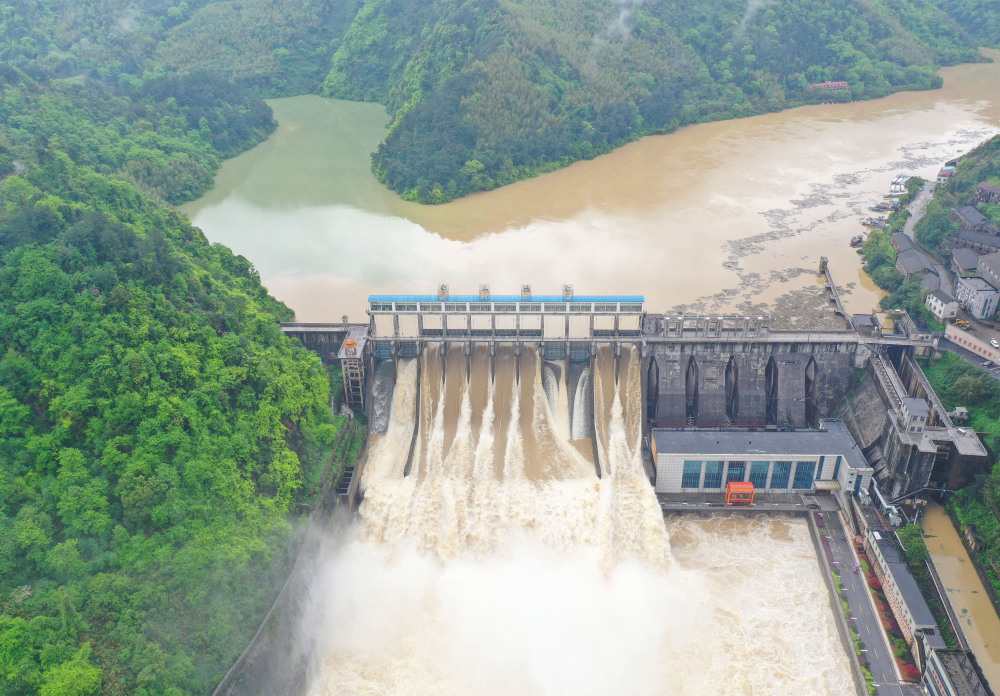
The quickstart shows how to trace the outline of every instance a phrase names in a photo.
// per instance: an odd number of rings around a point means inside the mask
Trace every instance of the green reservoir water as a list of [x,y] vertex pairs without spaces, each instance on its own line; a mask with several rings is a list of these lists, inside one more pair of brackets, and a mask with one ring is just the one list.
[[224,164],[216,179],[215,188],[200,199],[182,208],[193,219],[202,211],[220,205],[231,199],[242,199],[256,206],[269,209],[290,209],[321,205],[349,205],[368,210],[389,212],[386,200],[393,197],[366,169],[365,164],[386,133],[386,111],[377,104],[324,99],[313,94],[294,98],[270,100],[279,127],[269,139],[255,148]]

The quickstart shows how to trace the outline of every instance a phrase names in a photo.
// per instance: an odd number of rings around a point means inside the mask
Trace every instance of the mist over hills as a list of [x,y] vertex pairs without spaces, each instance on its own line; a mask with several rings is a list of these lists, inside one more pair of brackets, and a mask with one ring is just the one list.
[[853,100],[939,84],[936,66],[977,59],[975,41],[997,42],[997,11],[985,0],[817,0],[687,2],[646,0],[462,1],[344,0],[0,0],[0,693],[18,696],[205,694],[213,688],[252,635],[281,582],[297,546],[291,522],[320,477],[341,423],[329,413],[330,377],[312,356],[284,336],[275,325],[292,314],[263,289],[251,262],[208,240],[167,205],[193,199],[210,188],[220,161],[262,142],[276,126],[265,98],[313,92],[386,103],[392,120],[390,133],[372,160],[377,176],[409,199],[438,203],[599,154],[644,134],[669,131],[685,123],[748,115],[820,99],[809,83],[845,79],[851,89],[834,97]]
[[[108,163],[109,169],[154,196],[173,202],[193,198],[209,186],[218,160],[258,142],[273,127],[259,98],[312,92],[384,103],[390,112],[390,133],[372,158],[376,176],[407,199],[433,203],[492,188],[604,152],[646,134],[668,132],[684,124],[751,115],[825,99],[868,99],[904,89],[925,89],[940,85],[936,67],[977,59],[975,44],[1000,42],[1000,12],[986,0],[734,0],[687,2],[675,0],[433,0],[417,3],[400,0],[200,0],[131,2],[14,0],[0,14],[0,59],[58,94],[74,89],[69,101],[80,101],[80,89],[137,102],[123,107],[126,129],[136,111],[170,99],[169,90],[150,90],[149,81],[203,74],[221,81],[199,96],[213,95],[215,116],[205,127],[189,107],[206,105],[174,100],[187,124],[182,135],[158,118],[142,115],[163,138],[151,148],[169,154],[168,158],[143,152]],[[238,114],[246,123],[221,147],[207,134],[225,129]],[[809,85],[829,80],[848,81],[848,91],[825,94]],[[169,183],[180,172],[184,185]],[[185,151],[176,137],[190,141]]]

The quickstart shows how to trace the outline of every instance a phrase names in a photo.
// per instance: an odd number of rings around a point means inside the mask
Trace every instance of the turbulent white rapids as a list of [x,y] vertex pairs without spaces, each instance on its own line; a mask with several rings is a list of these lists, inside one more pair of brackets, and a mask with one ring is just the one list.
[[[643,468],[641,449],[641,362],[634,349],[617,356],[604,345],[589,368],[543,361],[535,351],[464,354],[429,348],[421,359],[399,362],[386,435],[372,438],[363,483],[365,494],[356,535],[340,547],[320,576],[319,623],[325,658],[313,694],[429,695],[710,694],[847,694],[851,683],[804,525],[791,522],[729,520],[674,523],[680,542],[675,562],[663,516]],[[722,525],[741,525],[734,548],[700,542]],[[733,564],[739,549],[754,551]],[[603,476],[595,474],[594,451]],[[764,575],[751,571],[764,563]]]

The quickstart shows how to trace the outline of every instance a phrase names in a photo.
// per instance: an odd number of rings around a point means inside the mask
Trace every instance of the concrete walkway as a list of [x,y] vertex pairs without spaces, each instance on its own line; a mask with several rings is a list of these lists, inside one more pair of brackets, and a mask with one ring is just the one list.
[[824,523],[820,529],[829,567],[838,569],[859,637],[864,644],[871,671],[874,678],[878,694],[884,696],[920,696],[924,693],[918,685],[901,683],[896,668],[896,664],[862,572],[852,570],[857,560],[853,546],[845,534],[840,513],[831,511],[814,513]]

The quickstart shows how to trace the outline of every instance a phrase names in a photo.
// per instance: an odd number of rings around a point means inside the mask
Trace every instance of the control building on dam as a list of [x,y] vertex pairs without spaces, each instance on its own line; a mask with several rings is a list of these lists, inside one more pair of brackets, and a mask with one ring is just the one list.
[[[452,295],[444,285],[437,295],[374,295],[369,298],[369,325],[330,325],[344,336],[352,329],[351,353],[339,352],[353,367],[345,372],[345,393],[360,395],[355,405],[365,405],[372,433],[385,432],[388,413],[372,413],[372,392],[391,393],[395,360],[419,356],[430,343],[462,348],[468,356],[476,346],[487,346],[491,354],[508,345],[516,354],[529,345],[554,369],[577,375],[593,360],[598,344],[612,344],[617,354],[634,345],[642,358],[647,471],[659,494],[722,492],[729,481],[749,481],[763,491],[865,493],[873,480],[877,496],[886,503],[926,488],[959,488],[987,465],[987,452],[977,436],[944,409],[915,359],[936,352],[936,337],[920,330],[904,312],[878,312],[846,318],[844,330],[778,330],[769,316],[678,316],[646,312],[642,296],[576,296],[568,285],[561,295],[534,295],[526,285],[520,295],[493,295],[485,285],[477,295]],[[302,336],[311,333],[307,325],[288,325],[285,331]]]

